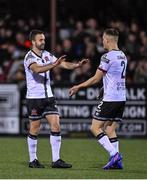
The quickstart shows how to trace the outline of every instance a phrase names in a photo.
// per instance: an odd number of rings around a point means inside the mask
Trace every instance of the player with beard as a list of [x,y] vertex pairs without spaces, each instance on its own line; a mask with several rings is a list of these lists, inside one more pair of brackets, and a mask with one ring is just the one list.
[[32,30],[30,33],[30,40],[32,44],[32,48],[26,55],[24,59],[24,64],[26,76],[27,88],[27,92],[26,97],[29,119],[30,123],[30,127],[27,139],[28,144],[28,148],[30,160],[29,165],[30,168],[44,168],[44,165],[38,161],[37,152],[37,136],[38,136],[42,118],[46,118],[51,128],[50,141],[52,153],[52,161],[51,168],[70,168],[73,166],[67,163],[60,158],[61,136],[59,113],[57,108],[55,99],[52,92],[50,82],[50,70],[57,66],[67,69],[74,69],[80,67],[88,61],[86,58],[76,63],[65,62],[66,56],[64,55],[57,59],[56,57],[44,49],[45,47],[45,36],[43,32],[39,30]]

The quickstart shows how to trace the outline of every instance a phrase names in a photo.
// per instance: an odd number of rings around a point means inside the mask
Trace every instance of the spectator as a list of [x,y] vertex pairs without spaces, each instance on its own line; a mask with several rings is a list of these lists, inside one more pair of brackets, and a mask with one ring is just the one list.
[[[107,26],[119,29],[120,33],[120,47],[128,56],[129,61],[127,70],[128,72],[127,78],[127,82],[132,82],[137,81],[137,74],[142,74],[143,70],[142,71],[143,65],[146,67],[146,62],[139,57],[147,57],[147,39],[146,30],[144,26],[140,21],[132,19],[125,20],[118,15],[117,18],[110,16],[109,21],[103,22],[105,21],[104,14],[105,12],[97,12],[97,19],[92,17],[86,17],[76,20],[76,15],[69,15],[69,17],[65,19],[59,18],[57,25],[58,28],[57,35],[56,56],[58,57],[63,54],[66,54],[68,58],[73,62],[75,58],[80,59],[84,57],[90,58],[90,62],[93,67],[97,68],[99,61],[100,57],[105,51],[102,45],[102,35],[103,29]],[[20,61],[19,61],[30,47],[30,41],[26,37],[31,29],[35,27],[40,27],[46,29],[45,33],[47,38],[47,42],[49,42],[50,36],[45,18],[39,15],[36,16],[28,14],[27,18],[22,16],[18,18],[12,14],[6,14],[0,21],[0,78],[0,82],[14,82],[14,79],[17,79],[16,74]],[[60,82],[62,76],[65,82],[69,81],[73,82],[77,79],[82,82],[82,76],[87,76],[86,71],[81,70],[77,70],[73,73],[69,72],[68,70],[64,71],[57,68],[53,70],[53,74],[54,82]],[[92,73],[96,70],[94,68],[90,69],[90,73]],[[124,4],[126,10],[129,2]],[[49,50],[50,44],[46,43],[47,48]],[[109,12],[111,12],[111,8],[108,7]],[[66,13],[66,9],[64,9],[64,13]],[[138,68],[135,70],[136,66]]]
[[134,74],[134,82],[137,83],[147,83],[147,58],[144,58],[140,61],[139,62]]

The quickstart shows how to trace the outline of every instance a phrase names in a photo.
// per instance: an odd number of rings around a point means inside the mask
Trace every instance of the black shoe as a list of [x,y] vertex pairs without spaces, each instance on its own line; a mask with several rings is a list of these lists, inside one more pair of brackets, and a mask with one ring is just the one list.
[[44,165],[40,164],[40,162],[36,159],[34,160],[33,161],[29,163],[29,168],[45,168]]
[[64,161],[60,159],[59,158],[56,162],[52,162],[52,163],[51,167],[54,168],[71,168],[72,166],[72,165],[67,163]]

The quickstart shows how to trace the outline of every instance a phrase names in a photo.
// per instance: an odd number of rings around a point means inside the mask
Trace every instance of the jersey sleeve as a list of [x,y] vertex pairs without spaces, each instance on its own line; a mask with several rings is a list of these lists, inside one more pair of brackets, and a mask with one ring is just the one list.
[[107,57],[107,54],[104,54],[101,58],[99,67],[97,68],[100,70],[104,72],[105,73],[106,73],[110,65],[110,61]]
[[31,53],[29,54],[28,54],[25,60],[25,63],[28,68],[29,68],[31,64],[36,63],[37,63],[37,61],[35,57],[35,55],[34,57]]
[[50,53],[50,58],[51,64],[55,63],[57,59],[54,55]]

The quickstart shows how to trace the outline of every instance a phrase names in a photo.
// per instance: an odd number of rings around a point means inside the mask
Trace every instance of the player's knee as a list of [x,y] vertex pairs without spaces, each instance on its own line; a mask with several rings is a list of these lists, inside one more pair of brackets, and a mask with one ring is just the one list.
[[107,126],[104,131],[105,131],[106,134],[110,137],[111,137],[115,136],[116,132],[115,128],[110,126]]
[[57,122],[55,122],[51,124],[51,131],[56,132],[60,132],[60,124]]
[[96,134],[99,130],[99,128],[92,124],[90,128],[91,132],[94,134]]
[[30,129],[29,133],[34,135],[38,135],[40,130],[40,128],[35,129],[37,128],[30,128]]
[[113,129],[109,128],[111,127],[106,127],[104,131],[105,131],[106,134],[111,135],[113,133]]
[[37,135],[39,133],[40,129],[40,125],[36,124],[31,124],[30,127],[30,133],[33,134]]
[[111,123],[110,125],[108,124],[105,128],[104,130],[106,134],[107,134],[111,136],[112,135],[116,132],[117,124],[115,123],[116,124],[112,123],[114,124]]

